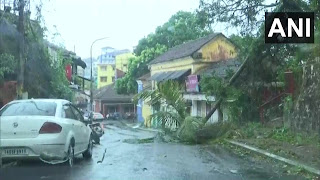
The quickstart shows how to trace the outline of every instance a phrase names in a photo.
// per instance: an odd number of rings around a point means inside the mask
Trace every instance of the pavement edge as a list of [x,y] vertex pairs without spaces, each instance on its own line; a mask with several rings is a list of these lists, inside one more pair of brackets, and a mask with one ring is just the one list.
[[269,157],[283,162],[291,165],[300,167],[308,171],[309,172],[319,175],[320,175],[320,170],[304,164],[299,162],[282,157],[268,152],[264,150],[247,145],[242,143],[231,140],[224,140],[227,142],[240,147],[253,151],[257,153],[262,154]]

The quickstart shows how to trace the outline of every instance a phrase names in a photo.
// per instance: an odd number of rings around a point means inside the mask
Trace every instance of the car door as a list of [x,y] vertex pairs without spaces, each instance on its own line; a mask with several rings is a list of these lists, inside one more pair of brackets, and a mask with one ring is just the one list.
[[79,127],[81,126],[82,122],[80,122],[78,118],[75,114],[72,108],[71,104],[67,103],[68,104],[64,104],[63,108],[64,112],[63,114],[64,118],[68,119],[68,123],[69,122],[71,126],[71,129],[74,133],[75,145],[74,149],[76,154],[82,150],[82,146],[81,144],[83,140],[81,139],[84,137],[81,137],[81,131]]
[[89,129],[84,122],[84,119],[81,113],[76,107],[72,106],[71,107],[72,109],[79,122],[78,127],[77,126],[79,133],[80,141],[81,151],[82,151],[86,150],[89,142],[88,141],[90,136],[90,132]]

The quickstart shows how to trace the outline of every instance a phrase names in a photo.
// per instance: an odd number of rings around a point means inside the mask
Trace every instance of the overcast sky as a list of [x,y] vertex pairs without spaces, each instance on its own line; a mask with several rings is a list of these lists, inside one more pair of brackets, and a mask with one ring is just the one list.
[[[91,44],[95,39],[107,36],[109,39],[98,42],[93,46],[94,57],[100,54],[100,47],[109,46],[119,49],[123,49],[127,48],[131,50],[133,46],[137,45],[139,40],[150,33],[155,31],[156,27],[164,23],[174,14],[180,10],[189,11],[193,11],[199,6],[199,0],[89,0],[51,0],[48,2],[43,0],[44,4],[43,11],[43,16],[48,30],[48,40],[51,40],[53,33],[58,32],[62,35],[55,39],[55,43],[62,43],[69,50],[73,51],[75,46],[75,52],[83,58],[90,57],[90,48]],[[216,27],[215,32],[224,30]]]

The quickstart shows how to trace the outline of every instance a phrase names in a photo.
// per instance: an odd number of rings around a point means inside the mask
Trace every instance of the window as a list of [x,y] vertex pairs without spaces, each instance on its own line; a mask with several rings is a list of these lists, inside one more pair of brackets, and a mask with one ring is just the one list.
[[113,72],[115,69],[115,67],[113,65],[112,68]]
[[81,114],[75,107],[71,106],[72,109],[74,113],[76,118],[78,119],[76,120],[82,121],[83,119],[82,115]]
[[197,116],[203,117],[202,116],[202,102],[201,101],[197,101]]
[[101,71],[106,71],[107,70],[107,66],[101,66]]
[[115,82],[115,77],[113,76],[112,78],[112,82]]
[[123,67],[126,68],[127,66],[127,64],[123,64]]
[[100,82],[107,82],[107,76],[103,76],[101,77],[100,78]]
[[57,103],[51,102],[27,101],[25,102],[18,102],[10,104],[4,107],[0,112],[0,116],[55,116]]
[[73,112],[70,105],[65,105],[63,106],[64,110],[64,114],[63,117],[70,119],[78,120],[77,119],[77,118]]

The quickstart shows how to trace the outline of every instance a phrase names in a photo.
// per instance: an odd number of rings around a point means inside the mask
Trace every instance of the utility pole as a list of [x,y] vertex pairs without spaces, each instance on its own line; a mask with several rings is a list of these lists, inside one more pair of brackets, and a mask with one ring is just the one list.
[[24,10],[25,4],[25,0],[19,0],[18,5],[19,16],[18,23],[18,30],[20,35],[19,38],[19,66],[17,82],[17,97],[18,99],[22,99],[22,97],[24,89],[24,82],[25,64],[25,28],[24,23],[25,19]]

